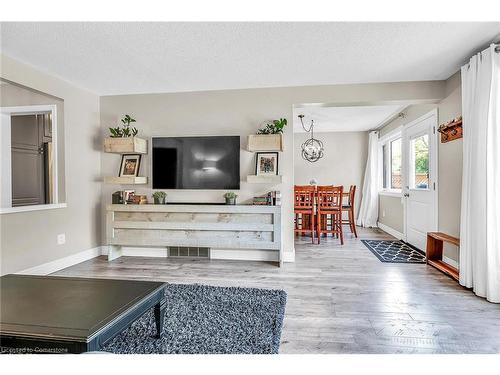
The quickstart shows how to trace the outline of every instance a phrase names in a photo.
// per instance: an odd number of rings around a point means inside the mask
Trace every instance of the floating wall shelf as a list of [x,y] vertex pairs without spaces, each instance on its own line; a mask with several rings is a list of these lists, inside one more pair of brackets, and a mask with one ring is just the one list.
[[131,176],[119,177],[107,176],[105,177],[104,178],[104,183],[109,184],[119,184],[126,185],[147,184],[147,177],[135,177]]
[[109,137],[104,139],[104,151],[108,153],[127,154],[147,154],[147,140],[140,138],[136,137],[120,138],[113,138]]
[[265,176],[261,175],[248,175],[247,178],[247,183],[253,183],[274,184],[278,184],[282,183],[282,176],[280,175]]
[[271,134],[267,135],[248,135],[248,144],[247,149],[252,152],[263,151],[283,151],[283,134]]

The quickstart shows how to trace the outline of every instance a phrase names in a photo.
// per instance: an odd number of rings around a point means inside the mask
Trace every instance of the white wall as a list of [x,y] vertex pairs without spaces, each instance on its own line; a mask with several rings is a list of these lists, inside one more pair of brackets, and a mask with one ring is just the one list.
[[[460,222],[463,157],[463,138],[445,143],[439,142],[439,229],[438,230],[459,238],[460,232]],[[446,98],[439,103],[438,111],[439,113],[439,124],[445,123],[461,115],[462,114],[461,89],[461,77],[459,71],[446,81]],[[456,247],[446,245],[444,249],[444,255],[454,261],[458,261],[459,253]]]
[[[110,193],[122,187],[116,186],[102,186],[102,176],[106,174],[116,175],[120,159],[115,155],[102,154],[102,138],[107,132],[108,126],[115,125],[125,113],[133,115],[143,136],[160,135],[202,135],[239,134],[243,136],[255,132],[262,120],[281,117],[292,118],[292,105],[303,103],[332,103],[342,105],[350,103],[379,103],[418,100],[438,100],[444,97],[445,89],[444,82],[440,81],[263,89],[234,90],[168,94],[157,94],[102,97],[99,102],[99,96],[3,55],[1,59],[2,66],[1,77],[60,98],[64,100],[64,114],[65,184],[67,208],[0,215],[1,238],[0,245],[2,274],[15,272],[66,257],[102,244],[101,228],[103,211],[101,202],[110,202]],[[285,150],[281,156],[280,170],[284,176],[282,185],[284,222],[283,226],[285,251],[293,256],[293,223],[292,190],[294,182],[293,163],[294,154],[293,135],[290,128],[285,133]],[[174,200],[220,200],[220,192],[192,192],[171,192],[169,199]],[[256,193],[270,190],[271,186],[250,186],[242,183],[241,200],[248,199]],[[253,155],[242,151],[242,175],[253,171]],[[66,245],[57,245],[56,235],[66,233]],[[143,169],[145,175],[149,175],[148,161],[146,157]],[[142,190],[149,194],[151,189],[147,186]]]
[[[461,186],[462,180],[462,151],[463,143],[461,139],[441,144],[439,135],[438,147],[439,161],[438,171],[439,199],[439,209],[438,230],[453,236],[459,237],[460,227]],[[410,106],[407,111],[408,116],[403,119],[396,119],[385,126],[380,132],[381,136],[400,126],[408,123],[423,115],[433,109],[438,108],[438,124],[442,124],[461,115],[461,86],[460,73],[458,72],[445,81],[445,98],[436,104]],[[403,206],[399,197],[380,196],[379,205],[379,222],[388,226],[403,233]],[[446,246],[444,255],[453,260],[458,262],[458,252],[456,248]]]
[[367,158],[368,144],[368,132],[333,132],[315,133],[315,137],[323,142],[325,151],[323,158],[313,163],[308,162],[302,158],[300,145],[311,136],[306,133],[295,133],[294,136],[295,145],[294,180],[295,185],[309,185],[311,178],[316,178],[319,185],[343,185],[345,190],[348,191],[350,185],[357,185],[357,190],[355,206],[357,216],[357,210],[361,196],[362,186]]
[[[335,104],[400,102],[411,100],[440,100],[444,95],[444,82],[440,81],[303,87],[234,90],[181,93],[130,95],[100,97],[102,137],[107,135],[108,127],[116,125],[124,114],[129,114],[135,118],[141,135],[146,138],[157,135],[172,136],[195,135],[240,135],[244,137],[255,132],[264,120],[285,117],[291,122],[293,105],[305,103],[331,103]],[[294,178],[293,163],[295,148],[291,126],[285,132],[285,150],[280,156],[280,172],[283,176],[283,183],[279,186],[241,184],[240,202],[244,202],[256,194],[260,194],[272,189],[281,189],[283,196],[283,229],[285,258],[293,257],[294,249],[293,222],[293,207],[292,202]],[[191,201],[206,202],[221,201],[221,191],[169,191],[169,201]],[[119,156],[105,154],[102,158],[102,175],[116,175],[119,167]],[[241,159],[241,169],[242,179],[254,170],[253,154],[242,150]],[[112,192],[127,187],[123,186],[104,186],[102,199],[103,207],[110,202]],[[149,156],[146,156],[140,174],[150,177]],[[151,195],[151,185],[135,189],[139,193]],[[243,139],[243,148],[247,142]]]
[[[1,274],[12,273],[53,261],[100,245],[101,216],[100,209],[101,184],[100,179],[100,158],[101,154],[99,116],[99,99],[97,95],[74,86],[60,79],[41,72],[6,56],[1,54],[1,77],[6,79],[60,98],[64,100],[64,126],[65,130],[62,142],[65,152],[65,192],[67,207],[59,209],[5,214],[0,215],[1,236],[0,240],[1,266]],[[66,233],[66,245],[57,245],[56,236],[61,233]]]

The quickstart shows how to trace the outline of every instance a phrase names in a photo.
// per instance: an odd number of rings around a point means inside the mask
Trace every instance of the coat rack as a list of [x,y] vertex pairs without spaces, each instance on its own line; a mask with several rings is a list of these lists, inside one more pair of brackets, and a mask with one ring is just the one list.
[[446,123],[439,126],[438,130],[441,134],[441,143],[446,143],[450,141],[458,139],[463,137],[462,126],[462,116],[460,116]]

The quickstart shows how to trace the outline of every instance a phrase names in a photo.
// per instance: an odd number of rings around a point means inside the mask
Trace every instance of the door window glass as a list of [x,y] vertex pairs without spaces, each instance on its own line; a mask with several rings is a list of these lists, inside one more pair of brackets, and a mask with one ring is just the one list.
[[415,189],[429,189],[429,137],[427,133],[411,140],[410,143],[410,155],[411,159],[410,168],[410,188]]

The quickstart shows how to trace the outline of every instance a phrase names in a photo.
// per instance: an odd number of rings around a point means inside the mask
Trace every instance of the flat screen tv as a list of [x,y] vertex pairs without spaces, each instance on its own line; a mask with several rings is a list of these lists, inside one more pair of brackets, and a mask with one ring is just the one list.
[[152,183],[153,189],[214,189],[235,190],[240,188],[240,136],[207,136],[203,137],[152,137]]

